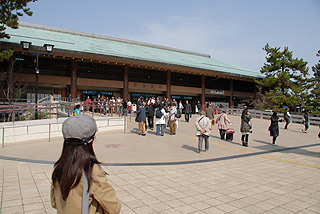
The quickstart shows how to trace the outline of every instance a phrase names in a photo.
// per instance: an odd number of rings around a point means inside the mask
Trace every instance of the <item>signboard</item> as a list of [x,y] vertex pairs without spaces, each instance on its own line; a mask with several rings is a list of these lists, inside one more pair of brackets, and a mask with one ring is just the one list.
[[186,100],[192,100],[192,97],[184,96],[172,96],[173,99],[181,100],[179,99]]
[[130,94],[133,96],[131,97],[137,97],[141,98],[139,97],[148,98],[152,98],[152,97],[156,98],[158,96],[154,94],[149,94],[135,93]]
[[224,91],[218,90],[210,90],[210,94],[218,94],[223,95],[224,93]]
[[101,95],[108,96],[112,96],[113,94],[113,92],[105,91],[95,91],[85,90],[87,91],[82,91],[83,95],[91,95],[95,96],[99,94]]

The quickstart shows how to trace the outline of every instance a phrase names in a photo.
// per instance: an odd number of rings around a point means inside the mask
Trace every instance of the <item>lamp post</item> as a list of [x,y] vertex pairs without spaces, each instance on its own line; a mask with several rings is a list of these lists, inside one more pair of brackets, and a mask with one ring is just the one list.
[[35,97],[35,102],[36,106],[35,113],[35,119],[38,119],[38,76],[40,71],[39,68],[39,56],[42,55],[46,56],[45,55],[49,56],[53,50],[54,45],[49,44],[45,44],[42,46],[46,48],[47,53],[39,53],[39,48],[36,48],[36,52],[34,52],[28,51],[31,46],[32,43],[31,42],[21,41],[20,43],[22,46],[23,50],[25,50],[24,53],[36,54],[36,68],[35,66],[36,80]]

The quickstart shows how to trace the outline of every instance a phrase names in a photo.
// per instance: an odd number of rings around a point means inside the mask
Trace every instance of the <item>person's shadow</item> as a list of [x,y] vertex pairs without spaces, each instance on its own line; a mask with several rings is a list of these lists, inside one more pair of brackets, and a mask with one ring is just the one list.
[[133,128],[130,132],[132,133],[139,134],[140,132],[141,131],[137,128]]
[[198,149],[194,147],[193,147],[185,144],[181,146],[181,148],[189,150],[194,152],[198,152]]

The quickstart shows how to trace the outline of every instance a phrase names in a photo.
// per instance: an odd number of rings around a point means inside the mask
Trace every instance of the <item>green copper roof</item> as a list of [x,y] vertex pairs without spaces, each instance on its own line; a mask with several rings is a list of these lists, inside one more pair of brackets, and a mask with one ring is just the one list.
[[68,51],[74,51],[95,54],[147,61],[194,68],[208,70],[225,73],[231,75],[242,76],[254,78],[263,78],[264,76],[259,72],[246,69],[218,61],[211,58],[207,55],[160,46],[132,41],[97,35],[43,26],[24,23],[20,23],[19,29],[6,28],[6,32],[12,37],[9,39],[1,39],[0,41],[5,42],[20,44],[20,41],[27,41],[32,42],[32,45],[41,46],[44,44],[54,44],[55,48]]

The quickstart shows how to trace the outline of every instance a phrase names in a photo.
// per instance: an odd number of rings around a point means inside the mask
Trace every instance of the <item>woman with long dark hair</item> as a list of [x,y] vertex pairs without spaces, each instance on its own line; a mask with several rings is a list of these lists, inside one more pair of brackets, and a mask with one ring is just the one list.
[[279,129],[278,122],[281,121],[279,122],[283,121],[283,119],[278,117],[278,112],[276,111],[274,111],[272,116],[271,117],[271,123],[269,127],[270,135],[272,138],[273,136],[272,141],[272,145],[276,145],[276,140],[279,135]]
[[[93,149],[93,144],[97,130],[97,126],[94,119],[86,115],[82,114],[80,115],[68,118],[63,124],[62,129],[64,140],[64,142],[61,156],[54,166],[54,170],[52,175],[51,202],[53,208],[56,208],[58,213],[88,213],[91,214],[97,213],[101,214],[106,213],[113,214],[120,213],[121,205],[112,186],[108,183],[106,177],[107,173],[100,166]],[[83,209],[88,210],[84,212]]]

